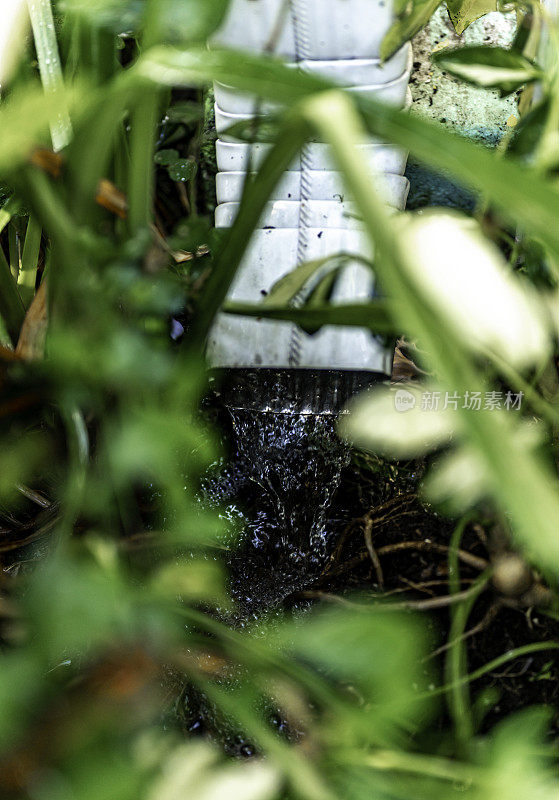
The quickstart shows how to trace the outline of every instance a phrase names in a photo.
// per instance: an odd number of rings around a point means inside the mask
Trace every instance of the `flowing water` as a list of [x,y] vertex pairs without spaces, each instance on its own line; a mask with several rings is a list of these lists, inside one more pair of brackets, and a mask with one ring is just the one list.
[[334,536],[340,533],[340,522],[332,505],[340,484],[343,472],[350,462],[350,447],[337,436],[338,413],[347,397],[347,380],[344,375],[344,386],[327,376],[319,376],[316,385],[323,390],[327,379],[343,390],[334,397],[331,392],[320,395],[312,391],[302,401],[303,391],[292,392],[297,379],[290,375],[266,374],[262,371],[257,375],[258,385],[243,376],[243,388],[221,394],[220,402],[225,414],[230,457],[206,486],[206,495],[225,509],[226,518],[242,527],[242,545],[232,549],[229,561],[235,598],[242,610],[254,612],[277,605],[286,597],[309,585],[309,580],[319,573],[327,558]]
[[269,607],[308,583],[309,577],[318,572],[326,559],[333,529],[330,507],[340,483],[342,472],[350,460],[350,449],[336,434],[336,417],[332,415],[284,414],[243,409],[228,409],[231,424],[230,443],[232,455],[227,464],[206,486],[206,493],[223,506],[230,521],[240,520],[243,528],[243,544],[232,551],[230,559],[234,593],[239,604],[246,609]]

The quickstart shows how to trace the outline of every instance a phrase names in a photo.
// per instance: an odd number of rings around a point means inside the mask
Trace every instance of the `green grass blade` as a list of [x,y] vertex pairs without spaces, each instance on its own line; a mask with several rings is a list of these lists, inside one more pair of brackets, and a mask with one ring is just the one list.
[[2,248],[0,246],[0,314],[4,321],[6,329],[14,346],[16,345],[25,314],[25,310],[7,261]]
[[42,229],[35,217],[31,216],[29,219],[24,243],[21,261],[21,267],[17,281],[21,298],[25,307],[29,306],[34,296],[37,276],[37,271],[40,249],[42,233]]
[[314,307],[293,308],[284,306],[268,306],[260,304],[247,304],[236,302],[227,303],[222,310],[227,313],[260,318],[281,320],[293,322],[306,330],[316,330],[325,325],[355,326],[368,329],[374,332],[390,335],[394,334],[395,328],[392,315],[388,312],[385,301],[374,301],[367,303],[344,304],[336,305],[330,304]]
[[216,314],[224,302],[238,267],[247,250],[251,236],[259,221],[265,204],[279,181],[308,137],[309,129],[305,122],[293,116],[289,116],[280,132],[277,142],[264,161],[255,179],[246,185],[238,215],[233,226],[227,233],[214,265],[213,271],[202,294],[193,334],[196,344],[204,341]]
[[[28,0],[29,12],[34,38],[42,84],[47,95],[58,95],[63,87],[63,78],[54,22],[50,0]],[[68,108],[62,105],[51,121],[51,134],[54,150],[58,151],[64,148],[70,141],[72,134],[72,130]]]
[[152,211],[155,168],[153,158],[155,148],[157,124],[159,113],[159,93],[152,88],[147,90],[144,97],[138,102],[133,112],[131,122],[130,153],[130,162],[128,186],[129,219],[129,228],[132,233],[148,227],[152,218]]

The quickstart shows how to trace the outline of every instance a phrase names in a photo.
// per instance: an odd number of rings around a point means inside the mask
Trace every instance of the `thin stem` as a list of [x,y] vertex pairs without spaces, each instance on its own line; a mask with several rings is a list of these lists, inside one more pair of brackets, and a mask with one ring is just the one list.
[[[470,739],[473,734],[473,722],[471,717],[468,686],[457,683],[467,669],[467,661],[466,650],[464,643],[464,633],[468,617],[481,588],[485,586],[488,576],[482,575],[479,584],[475,582],[473,596],[466,598],[466,602],[451,610],[451,626],[449,639],[452,644],[449,648],[445,666],[445,672],[447,679],[453,686],[447,698],[450,713],[453,719],[456,737],[459,744],[463,747]],[[451,539],[448,558],[449,566],[449,591],[453,597],[458,597],[460,586],[459,559],[458,555],[459,545],[466,527],[473,515],[469,514],[462,517],[455,529]]]
[[60,525],[65,531],[66,536],[71,535],[73,527],[78,517],[81,508],[86,482],[89,463],[89,434],[82,414],[76,406],[72,405],[67,408],[62,407],[62,414],[66,430],[66,434],[69,465],[66,492],[66,500],[64,506],[64,515]]
[[400,752],[392,750],[379,750],[366,756],[362,763],[371,768],[376,770],[400,772],[420,775],[436,779],[453,782],[458,781],[469,783],[472,779],[473,768],[469,766],[452,760],[434,756],[426,756],[409,752]]
[[354,602],[338,595],[320,591],[309,590],[300,593],[302,597],[309,598],[315,598],[350,608],[357,611],[369,613],[373,610],[378,612],[410,610],[423,611],[434,610],[455,605],[467,600],[475,600],[481,591],[477,581],[472,587],[455,594],[433,597],[423,600],[412,600],[395,603],[388,603],[383,601],[372,603],[364,603]]
[[[399,551],[411,549],[428,550],[447,554],[450,548],[448,546],[433,542],[424,540],[399,542],[391,545],[386,545],[376,550],[379,556]],[[458,548],[456,552],[459,560],[475,569],[482,570],[486,569],[488,565],[487,560]]]
[[[559,650],[559,642],[540,642],[513,649],[489,662],[468,675],[463,676],[459,680],[460,684],[470,683],[480,678],[498,668],[520,657],[534,653],[549,650]],[[426,693],[424,696],[433,697],[447,692],[454,687],[450,685],[444,685]]]

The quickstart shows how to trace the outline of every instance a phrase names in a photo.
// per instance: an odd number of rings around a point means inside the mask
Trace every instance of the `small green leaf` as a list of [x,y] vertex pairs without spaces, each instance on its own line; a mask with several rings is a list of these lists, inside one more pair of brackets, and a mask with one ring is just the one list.
[[322,277],[316,286],[311,292],[305,304],[307,308],[315,308],[320,307],[330,302],[338,277],[338,270],[335,270]]
[[197,169],[196,163],[191,159],[186,159],[179,157],[178,151],[174,149],[165,149],[156,153],[154,157],[155,163],[161,166],[167,167],[167,171],[171,180],[178,182],[186,182],[195,176]]
[[450,50],[440,50],[432,55],[433,60],[440,68],[461,79],[477,86],[490,89],[498,89],[502,96],[512,93],[525,84],[538,80],[542,77],[542,72],[537,66],[518,52],[498,47],[484,46],[472,46]]
[[168,166],[168,174],[173,181],[182,182],[186,182],[194,177],[197,170],[196,163],[189,159],[178,159],[176,162]]
[[497,10],[497,4],[496,0],[447,0],[447,8],[452,22],[457,33],[461,35],[471,23],[488,13]]
[[155,154],[154,159],[155,163],[162,166],[168,166],[173,165],[177,162],[179,158],[179,154],[177,150],[173,149],[165,149],[160,151]]
[[358,260],[363,262],[363,258],[358,258],[346,253],[341,253],[303,263],[279,280],[272,288],[262,306],[276,306],[289,303],[313,279],[320,280],[333,270],[337,271],[348,260]]
[[199,121],[203,115],[203,110],[201,104],[193,102],[181,102],[170,107],[167,112],[167,116],[170,122],[177,123],[190,124]]
[[385,60],[389,58],[397,52],[404,44],[415,36],[429,21],[434,13],[441,4],[441,0],[414,0],[409,12],[398,17],[389,30],[384,39],[381,46],[381,58]]
[[519,123],[515,128],[508,149],[509,154],[521,158],[527,158],[533,154],[540,141],[545,129],[546,122],[549,116],[550,106],[549,98],[546,98],[531,109],[528,113],[522,116]]
[[166,32],[169,37],[191,42],[196,41],[205,42],[209,37],[220,25],[228,8],[229,0],[182,0],[165,0],[161,5],[161,11]]

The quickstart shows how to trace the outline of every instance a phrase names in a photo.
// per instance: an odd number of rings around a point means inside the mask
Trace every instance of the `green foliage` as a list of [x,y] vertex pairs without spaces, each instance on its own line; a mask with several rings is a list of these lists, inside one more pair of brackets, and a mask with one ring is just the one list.
[[456,31],[460,35],[473,22],[487,13],[497,10],[498,4],[496,0],[447,0],[447,9]]
[[517,90],[523,86],[542,79],[543,71],[518,52],[497,47],[472,46],[450,50],[444,50],[433,54],[433,60],[440,68],[461,79],[480,87],[499,89],[501,96],[505,96]]
[[441,4],[442,0],[415,0],[410,4],[405,4],[396,20],[383,40],[381,51],[382,58],[387,59],[396,53],[404,44],[415,36],[429,21]]
[[[41,71],[45,93],[30,70],[15,71],[0,104],[0,181],[13,199],[1,209],[0,313],[14,348],[0,352],[0,492],[3,526],[15,522],[32,487],[40,485],[49,498],[26,545],[48,538],[50,555],[1,586],[10,618],[0,659],[0,794],[8,799],[171,800],[195,793],[202,798],[391,798],[554,799],[559,791],[556,744],[549,739],[547,714],[532,709],[480,734],[478,723],[485,696],[469,701],[479,678],[528,654],[557,649],[557,642],[535,641],[468,668],[462,643],[470,613],[491,578],[486,570],[463,595],[459,590],[458,554],[464,519],[448,547],[450,630],[444,660],[426,660],[433,646],[424,621],[371,597],[334,598],[337,606],[233,625],[235,610],[218,555],[226,545],[219,511],[200,505],[200,479],[220,455],[216,436],[198,412],[207,385],[203,360],[204,339],[223,302],[270,193],[303,144],[315,133],[328,142],[376,251],[374,268],[387,300],[335,307],[330,292],[344,257],[304,265],[279,284],[260,307],[225,306],[228,312],[294,320],[310,331],[327,324],[359,325],[380,333],[403,332],[420,343],[432,393],[491,392],[504,383],[525,394],[526,412],[482,409],[398,414],[388,393],[362,398],[342,429],[351,440],[373,451],[408,457],[441,448],[423,487],[431,499],[474,517],[491,509],[509,524],[515,546],[554,587],[559,575],[559,503],[555,466],[557,385],[553,383],[559,327],[556,75],[513,51],[477,47],[438,55],[439,65],[468,80],[507,92],[541,78],[544,98],[500,154],[486,150],[421,119],[343,92],[325,81],[294,71],[273,58],[208,49],[202,44],[227,10],[222,0],[132,2],[67,0],[56,4],[61,68],[53,88]],[[215,78],[287,108],[269,123],[276,142],[245,194],[235,226],[222,237],[213,234],[196,197],[202,114],[198,91]],[[394,220],[372,187],[357,147],[366,132],[409,149],[418,159],[480,193],[511,227],[520,244],[507,260],[473,221],[436,213]],[[176,694],[170,674],[201,692],[233,729],[242,729],[266,758],[235,764],[208,743],[180,740],[168,696]],[[427,21],[438,2],[406,4],[384,46],[388,56]],[[187,217],[177,226],[153,188],[163,171]],[[450,5],[458,30],[488,9],[487,4]],[[180,345],[168,336],[169,321],[186,308],[194,319]],[[279,709],[298,736],[281,736],[270,723],[270,708]],[[528,256],[545,262],[546,282],[537,281]],[[56,150],[62,133],[71,139],[61,154],[49,151],[49,129]],[[301,288],[309,292],[304,308],[290,306]],[[439,714],[437,695],[447,698],[449,719]],[[2,548],[12,540],[2,528]]]
[[[381,52],[383,59],[387,59],[396,53],[404,43],[410,40],[427,25],[434,13],[442,4],[445,0],[412,0],[408,2],[399,2],[395,4],[396,19],[383,41]],[[498,0],[446,0],[445,4],[450,18],[457,34],[461,35],[469,26],[473,22],[488,13],[498,9]]]

